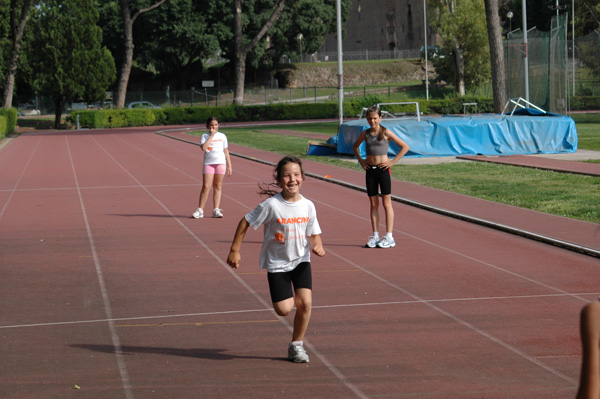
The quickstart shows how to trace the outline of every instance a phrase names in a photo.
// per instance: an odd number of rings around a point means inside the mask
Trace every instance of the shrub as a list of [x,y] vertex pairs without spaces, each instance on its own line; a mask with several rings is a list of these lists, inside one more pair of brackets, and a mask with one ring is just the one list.
[[1,136],[3,137],[7,134],[13,133],[17,123],[17,110],[14,108],[0,108],[0,116],[4,117],[6,126],[5,127],[5,133]]
[[148,109],[130,109],[132,110],[121,111],[126,119],[127,126],[131,127],[140,126],[151,126],[155,124],[156,117],[152,110]]
[[0,115],[0,138],[2,138],[6,137],[7,133],[7,118],[3,116]]
[[570,98],[571,104],[571,110],[600,110],[600,97],[596,96],[575,96]]

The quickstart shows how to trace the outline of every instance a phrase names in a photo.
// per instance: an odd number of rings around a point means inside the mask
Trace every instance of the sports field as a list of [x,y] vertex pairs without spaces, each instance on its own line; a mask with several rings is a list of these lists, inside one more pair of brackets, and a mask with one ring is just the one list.
[[[243,248],[241,269],[233,271],[224,262],[238,220],[262,199],[256,194],[258,181],[271,179],[272,164],[281,156],[232,144],[234,175],[226,180],[223,201],[224,219],[191,219],[201,185],[201,155],[197,145],[155,134],[153,127],[101,131],[47,132],[21,135],[0,152],[0,212],[1,234],[0,327],[0,397],[87,398],[263,398],[267,397],[362,398],[378,397],[505,398],[573,398],[576,391],[581,353],[578,335],[578,311],[598,294],[598,258],[395,201],[397,246],[387,251],[362,247],[369,233],[368,202],[361,189],[364,177],[360,171],[305,160],[307,178],[301,192],[316,204],[327,255],[313,261],[314,307],[306,343],[312,361],[304,366],[285,360],[292,320],[273,315],[265,276],[256,266],[263,234],[250,231]],[[394,181],[394,194],[552,236],[569,238],[588,246],[599,245],[596,225]]]

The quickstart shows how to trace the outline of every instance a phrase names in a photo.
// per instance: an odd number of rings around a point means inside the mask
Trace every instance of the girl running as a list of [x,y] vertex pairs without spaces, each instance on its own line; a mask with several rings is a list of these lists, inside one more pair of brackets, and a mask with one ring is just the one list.
[[[321,231],[313,202],[303,197],[300,192],[304,177],[301,161],[297,157],[286,156],[278,163],[274,175],[275,182],[262,187],[260,193],[270,196],[253,210],[244,216],[239,223],[226,261],[231,267],[237,269],[241,262],[240,248],[248,227],[252,226],[255,230],[264,224],[264,238],[259,260],[261,269],[266,269],[271,298],[275,312],[280,316],[287,316],[296,307],[292,339],[288,346],[288,359],[297,363],[306,363],[310,360],[303,346],[303,339],[309,323],[312,307],[312,283],[310,257],[311,247],[313,253],[321,257],[325,255],[320,235]],[[277,186],[281,191],[276,193],[271,186]]]

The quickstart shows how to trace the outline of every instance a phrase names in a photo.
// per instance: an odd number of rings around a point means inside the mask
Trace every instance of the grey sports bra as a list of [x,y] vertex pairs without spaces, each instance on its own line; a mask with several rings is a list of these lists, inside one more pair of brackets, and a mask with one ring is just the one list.
[[366,155],[387,155],[388,151],[389,144],[388,140],[383,139],[382,141],[378,140],[378,135],[372,136],[368,129],[365,133],[365,137]]

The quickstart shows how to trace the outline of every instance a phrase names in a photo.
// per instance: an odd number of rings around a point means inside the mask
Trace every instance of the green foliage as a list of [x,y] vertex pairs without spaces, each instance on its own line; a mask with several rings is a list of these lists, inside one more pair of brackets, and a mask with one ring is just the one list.
[[216,116],[221,122],[284,120],[333,118],[337,116],[338,109],[336,104],[295,104],[291,105],[251,106],[197,107],[177,107],[160,109],[126,110],[85,110],[72,112],[67,118],[67,122],[72,125],[76,125],[78,115],[80,128],[112,128],[134,126],[167,125],[196,124],[204,124],[209,116]]
[[369,94],[364,96],[358,97],[354,97],[344,103],[344,110],[345,114],[351,117],[355,117],[361,114],[363,108],[367,108],[371,106],[379,103],[386,102],[385,98],[378,94]]
[[109,51],[101,45],[101,29],[97,26],[98,14],[91,0],[48,0],[33,8],[31,17],[32,37],[25,49],[27,59],[33,73],[30,77],[30,84],[42,94],[53,98],[57,114],[62,112],[63,103],[80,100],[91,103],[104,100],[106,89],[116,76],[114,61]]
[[5,134],[9,134],[13,132],[16,126],[17,122],[17,110],[14,108],[0,108],[0,116],[2,116],[5,120],[6,125],[5,128]]
[[[469,97],[456,97],[437,100],[430,100],[428,104],[428,113],[433,114],[462,114],[465,110],[464,103],[477,103],[477,113],[493,113],[494,109],[493,100],[489,98]],[[470,107],[465,111],[472,113],[475,111]]]
[[210,22],[205,12],[206,2],[186,0],[170,0],[157,10],[144,14],[133,24],[135,44],[135,59],[139,65],[150,66],[163,76],[177,83],[181,89],[200,83],[193,80],[198,77],[198,71],[203,69],[203,61],[214,56],[219,49],[217,38],[210,31]]
[[[336,3],[331,0],[296,0],[287,2],[285,7],[276,24],[269,30],[267,43],[266,37],[261,40],[248,55],[248,65],[257,68],[265,66],[270,67],[277,64],[284,53],[297,59],[301,45],[303,53],[313,52],[319,49],[323,43],[325,34],[336,32]],[[233,0],[209,0],[207,5],[203,4],[204,12],[208,17],[211,23],[210,29],[216,36],[224,57],[231,60],[235,58],[233,24]],[[271,15],[279,0],[243,0],[242,6],[243,43],[248,43],[260,30]],[[350,12],[351,0],[343,0],[342,5],[344,17]],[[304,38],[300,41],[297,36],[301,33]]]
[[[334,118],[338,117],[338,103],[284,104],[245,106],[238,106],[232,105],[217,107],[177,107],[157,109],[126,110],[87,110],[74,112],[66,119],[70,124],[75,125],[78,114],[80,126],[87,128],[111,128],[133,126],[200,124],[204,124],[208,117],[215,116],[222,122],[253,121],[298,120]],[[465,102],[477,103],[477,113],[493,113],[493,100],[486,97],[455,97],[441,100],[418,100],[420,111],[423,115],[432,114],[463,114]],[[375,104],[390,102],[377,95],[369,95],[352,99],[344,103],[345,118],[356,118],[363,109]],[[411,115],[415,112],[414,105],[388,105],[383,108],[390,112]],[[467,113],[473,113],[475,109],[469,108]]]
[[7,126],[7,120],[5,116],[0,115],[0,138],[2,138],[6,137],[8,131]]
[[596,96],[576,96],[570,98],[571,104],[571,110],[600,110],[600,97]]
[[[268,55],[271,65],[277,65],[279,60],[285,54],[293,60],[300,60],[300,51],[304,54],[311,54],[319,50],[324,41],[324,36],[329,33],[335,33],[337,28],[336,23],[336,9],[334,1],[320,0],[299,0],[291,3],[283,11],[277,23],[269,32],[269,38],[271,45]],[[351,0],[341,0],[342,20],[346,22],[351,6]],[[303,39],[297,38],[300,33]]]
[[464,62],[463,68],[465,88],[468,91],[487,81],[491,78],[491,65],[489,61],[489,47],[484,2],[477,0],[461,0],[447,3],[441,0],[433,0],[430,4],[434,10],[432,24],[437,30],[442,39],[442,53],[446,56],[433,59],[433,63],[436,69],[437,80],[452,83],[457,87],[458,78],[457,59],[461,57]]

